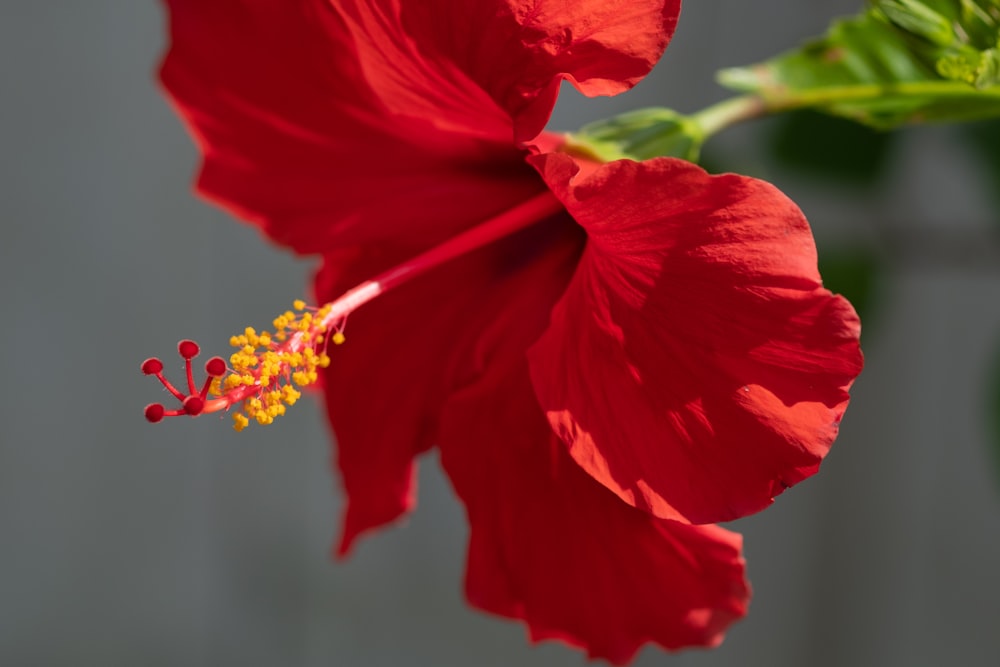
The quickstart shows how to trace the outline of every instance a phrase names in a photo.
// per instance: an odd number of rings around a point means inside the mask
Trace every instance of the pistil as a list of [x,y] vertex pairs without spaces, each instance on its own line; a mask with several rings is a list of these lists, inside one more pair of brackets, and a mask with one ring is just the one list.
[[164,377],[162,361],[156,358],[145,359],[141,367],[143,374],[154,376],[181,403],[179,408],[168,410],[158,402],[145,407],[145,418],[154,424],[166,417],[191,416],[222,411],[240,403],[241,409],[233,414],[234,428],[240,432],[252,419],[263,425],[270,424],[302,395],[296,388],[312,385],[318,381],[319,370],[329,365],[328,346],[345,342],[344,327],[349,314],[381,294],[401,285],[431,269],[547,219],[563,210],[561,203],[548,190],[354,287],[335,300],[316,309],[298,300],[294,304],[296,312],[288,311],[274,319],[275,332],[257,332],[251,328],[230,339],[230,344],[237,349],[227,364],[220,356],[209,359],[205,366],[206,378],[199,390],[193,375],[192,360],[200,351],[195,341],[183,340],[178,345],[178,352],[185,361],[187,392],[182,392]]

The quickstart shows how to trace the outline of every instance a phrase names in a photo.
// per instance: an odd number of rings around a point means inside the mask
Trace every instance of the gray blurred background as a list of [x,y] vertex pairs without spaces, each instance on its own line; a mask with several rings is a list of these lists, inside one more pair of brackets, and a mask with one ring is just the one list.
[[[471,611],[461,599],[466,521],[431,455],[421,463],[420,508],[406,524],[364,542],[347,564],[329,560],[343,500],[329,471],[328,433],[317,406],[310,401],[271,427],[234,434],[227,419],[174,420],[152,427],[142,420],[142,406],[160,396],[157,385],[137,370],[144,356],[160,355],[176,373],[175,341],[192,336],[211,354],[224,352],[229,334],[267,321],[304,292],[310,265],[268,246],[251,230],[190,195],[196,151],[155,85],[154,69],[164,46],[164,14],[154,0],[1,0],[0,5],[0,221],[0,373],[0,665],[356,666],[582,665],[583,657],[557,644],[528,647],[522,626]],[[900,136],[883,187],[859,193],[817,183],[760,159],[767,122],[725,134],[710,145],[733,166],[772,179],[804,207],[823,245],[891,237],[919,239],[885,254],[875,320],[865,337],[866,364],[838,442],[820,475],[785,494],[771,510],[733,525],[743,533],[755,595],[749,618],[733,628],[720,650],[669,655],[647,648],[635,664],[687,666],[1000,665],[1000,485],[989,451],[983,388],[1000,338],[1000,257],[994,183],[947,129],[923,129]],[[857,11],[861,0],[688,0],[676,38],[656,73],[630,95],[596,104],[568,94],[552,124],[562,130],[613,112],[655,103],[693,111],[725,96],[711,81],[715,68],[753,62],[823,30],[831,16]]]

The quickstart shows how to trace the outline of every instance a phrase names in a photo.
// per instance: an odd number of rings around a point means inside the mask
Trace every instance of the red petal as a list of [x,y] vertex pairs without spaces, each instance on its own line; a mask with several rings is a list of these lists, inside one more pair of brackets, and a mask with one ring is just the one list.
[[537,189],[537,176],[524,167],[522,154],[510,145],[510,120],[491,126],[482,108],[460,110],[477,118],[475,137],[433,125],[437,118],[454,112],[453,106],[462,102],[439,96],[431,98],[445,106],[421,108],[427,118],[391,116],[364,79],[353,38],[338,13],[324,0],[169,0],[171,48],[162,67],[162,78],[202,147],[205,161],[197,184],[202,193],[263,228],[272,238],[301,252],[315,252],[390,237],[399,242],[433,242],[524,199]]
[[[412,458],[435,442],[441,407],[452,390],[474,380],[495,362],[482,340],[489,338],[529,340],[544,329],[551,307],[566,286],[580,251],[580,230],[564,216],[520,233],[504,241],[437,268],[385,294],[350,316],[344,345],[331,351],[332,362],[324,377],[328,414],[338,442],[338,461],[348,499],[340,553],[346,553],[357,535],[395,519],[412,507]],[[394,246],[368,249],[357,257],[328,257],[316,282],[319,300],[327,300],[413,254]]]
[[551,424],[581,467],[627,502],[661,517],[701,523],[732,519],[764,508],[785,488],[814,473],[834,439],[848,399],[847,389],[861,368],[858,319],[849,304],[821,287],[812,237],[800,210],[770,184],[737,175],[710,176],[694,165],[673,159],[611,163],[583,175],[568,155],[548,155],[532,158],[549,184],[590,238],[574,280],[554,311],[550,328],[529,352],[534,388]]
[[676,22],[679,0],[644,0],[625,11],[593,1],[560,6],[551,1],[535,3],[530,12],[509,2],[371,2],[306,0],[169,0],[172,45],[162,68],[162,78],[203,149],[204,159],[198,190],[261,228],[275,240],[302,252],[319,252],[392,237],[401,243],[440,240],[525,198],[534,185],[526,185],[521,153],[513,149],[512,114],[517,118],[519,138],[529,138],[541,130],[551,110],[561,77],[576,79],[587,94],[613,94],[633,84],[655,64]]
[[452,397],[443,416],[442,462],[467,508],[471,529],[466,587],[471,603],[493,613],[525,620],[533,640],[557,639],[585,648],[590,656],[621,664],[628,662],[642,645],[650,641],[671,649],[719,644],[728,625],[746,613],[750,590],[745,581],[740,536],[714,526],[693,526],[656,518],[625,504],[586,474],[569,457],[534,400],[524,358],[507,368],[499,367],[488,379]]
[[[361,47],[359,54],[368,80],[392,111],[429,117],[432,110],[450,107],[453,112],[442,118],[440,125],[469,130],[479,116],[494,117],[493,109],[502,110],[517,123],[517,140],[529,139],[540,132],[551,112],[561,79],[568,78],[586,95],[612,95],[626,90],[647,74],[659,59],[675,28],[681,0],[643,0],[630,2],[627,7],[601,0],[544,0],[528,3],[517,0],[419,0],[380,0],[370,1],[346,0],[338,4],[354,19],[354,33]],[[496,104],[485,104],[476,96],[485,91]]]

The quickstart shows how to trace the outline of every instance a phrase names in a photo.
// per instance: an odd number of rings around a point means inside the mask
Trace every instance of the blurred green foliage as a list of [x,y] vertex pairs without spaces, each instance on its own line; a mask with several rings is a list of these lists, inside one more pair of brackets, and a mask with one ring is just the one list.
[[1000,117],[1000,0],[873,0],[862,14],[834,22],[825,36],[757,65],[727,69],[719,73],[719,81],[727,87],[760,95],[772,110],[812,108],[882,129],[917,122],[949,122]]
[[993,358],[992,371],[989,377],[989,385],[987,389],[985,405],[988,425],[992,432],[992,452],[996,470],[1000,480],[1000,344],[998,344]]
[[870,331],[877,318],[875,305],[881,280],[881,270],[882,264],[878,255],[872,248],[858,244],[845,245],[827,244],[818,244],[819,268],[825,287],[835,293],[843,295],[852,303],[860,317],[865,331]]
[[769,136],[771,154],[781,163],[802,173],[853,186],[873,186],[884,173],[896,134],[880,131],[840,118],[807,110],[787,114],[778,119]]
[[997,206],[997,214],[995,220],[1000,229],[1000,121],[988,121],[962,126],[963,133],[972,149],[978,157],[990,175],[989,182],[995,185],[987,190],[993,195]]

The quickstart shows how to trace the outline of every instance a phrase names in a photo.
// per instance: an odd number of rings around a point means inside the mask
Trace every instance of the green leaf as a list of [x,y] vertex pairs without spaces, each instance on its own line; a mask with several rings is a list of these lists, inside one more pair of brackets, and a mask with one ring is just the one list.
[[902,30],[923,38],[940,46],[948,46],[953,38],[953,31],[950,20],[946,17],[922,3],[914,0],[883,0],[876,3],[877,7],[888,20]]
[[705,139],[705,134],[700,125],[690,118],[672,110],[663,108],[649,108],[629,112],[607,119],[588,124],[576,132],[567,135],[567,147],[592,156],[602,161],[609,161],[626,158],[637,160],[643,160],[659,156],[677,157],[691,161],[697,161],[701,146]]
[[826,35],[801,47],[754,66],[721,70],[718,78],[724,86],[760,95],[770,111],[810,108],[886,130],[906,123],[960,121],[1000,117],[1000,0],[872,0],[862,14],[834,22]]

